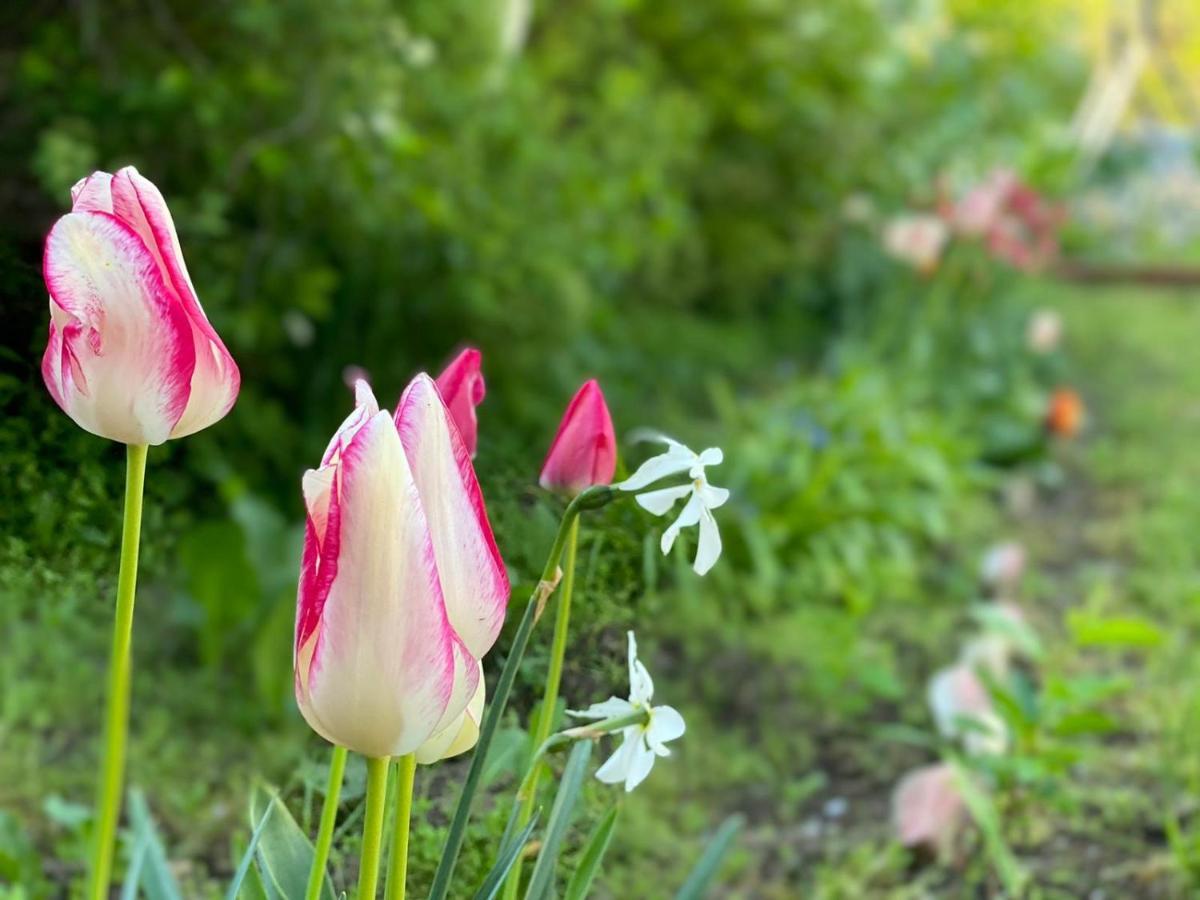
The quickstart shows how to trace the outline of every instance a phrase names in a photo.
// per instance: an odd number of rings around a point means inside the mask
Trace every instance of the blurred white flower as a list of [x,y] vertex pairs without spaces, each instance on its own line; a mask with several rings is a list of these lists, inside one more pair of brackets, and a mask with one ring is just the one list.
[[705,470],[706,466],[719,465],[723,460],[723,453],[718,447],[709,448],[698,454],[679,442],[663,435],[653,435],[652,439],[665,443],[668,448],[665,452],[644,462],[629,478],[613,486],[628,492],[636,492],[661,479],[687,472],[690,483],[638,494],[635,499],[645,509],[658,517],[667,514],[681,498],[689,498],[679,515],[663,533],[660,546],[664,555],[669,553],[682,528],[699,525],[698,549],[692,566],[698,575],[705,575],[719,559],[722,547],[719,531],[712,511],[728,501],[729,490],[709,485]]
[[1008,744],[1008,730],[1003,720],[995,711],[988,691],[972,667],[963,661],[941,670],[929,681],[928,701],[939,733],[946,738],[961,739],[964,748],[969,755],[997,755],[1006,751]]
[[1060,343],[1063,328],[1061,318],[1056,311],[1048,309],[1039,309],[1030,318],[1027,329],[1027,344],[1031,350],[1037,353],[1048,353],[1054,351]]
[[937,216],[923,214],[905,214],[893,218],[885,225],[883,235],[883,247],[889,255],[924,273],[929,273],[936,269],[949,236],[947,225]]
[[1015,588],[1022,576],[1026,565],[1026,554],[1023,545],[1015,541],[1006,541],[994,545],[988,549],[982,560],[980,568],[980,578],[987,587],[999,590]]
[[685,733],[685,723],[680,713],[670,706],[652,706],[653,686],[652,679],[638,657],[634,632],[628,631],[628,660],[630,680],[630,693],[628,701],[615,696],[580,711],[568,710],[568,714],[580,718],[600,720],[624,716],[637,712],[644,712],[646,717],[643,722],[622,728],[622,745],[597,771],[596,776],[600,781],[612,784],[623,783],[627,792],[631,791],[647,777],[657,756],[671,755],[665,743],[678,738]]

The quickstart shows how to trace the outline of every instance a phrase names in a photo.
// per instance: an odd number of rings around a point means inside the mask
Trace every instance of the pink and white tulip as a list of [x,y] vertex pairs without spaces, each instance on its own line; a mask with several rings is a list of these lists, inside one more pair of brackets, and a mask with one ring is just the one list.
[[485,399],[486,385],[481,369],[482,355],[477,348],[465,348],[436,379],[437,386],[453,421],[471,458],[475,458],[477,447],[477,422],[476,407]]
[[205,315],[188,274],[169,209],[157,188],[130,166],[113,175],[98,171],[72,187],[72,211],[55,222],[46,240],[43,269],[50,300],[49,340],[41,363],[44,382],[56,402],[82,429],[130,445],[155,445],[199,431],[221,419],[234,405],[240,386],[239,369]]
[[569,404],[544,461],[538,483],[544,488],[576,494],[594,485],[606,485],[611,483],[616,468],[616,442],[613,424],[604,396],[597,381],[593,379],[583,384]]
[[933,676],[928,686],[927,697],[939,733],[945,738],[960,739],[967,753],[973,755],[995,755],[1004,753],[1008,746],[1008,730],[1004,721],[995,711],[989,691],[971,666],[965,661],[941,670]]
[[365,381],[356,385],[356,407],[331,440],[318,468],[308,471],[303,479],[307,524],[298,601],[294,656],[296,698],[306,721],[327,740],[370,757],[398,756],[419,750],[436,736],[438,741],[421,752],[427,760],[463,751],[475,742],[466,719],[477,723],[483,701],[480,660],[492,646],[504,621],[510,584],[494,539],[468,451],[432,379],[421,373],[405,389],[394,417],[380,407]]

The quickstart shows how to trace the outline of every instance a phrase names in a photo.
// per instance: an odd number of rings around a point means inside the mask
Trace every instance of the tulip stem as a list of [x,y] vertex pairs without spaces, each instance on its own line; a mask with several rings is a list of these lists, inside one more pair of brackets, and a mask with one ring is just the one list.
[[306,892],[306,900],[319,900],[326,877],[326,868],[333,836],[347,756],[347,748],[340,746],[334,746],[330,761],[328,779],[318,834]]
[[455,865],[464,839],[473,799],[478,787],[489,749],[511,693],[517,670],[524,655],[538,612],[539,598],[543,593],[545,584],[553,584],[571,526],[583,510],[597,508],[617,498],[617,492],[607,486],[596,486],[585,491],[572,500],[565,511],[538,585],[530,598],[515,635],[482,724],[480,735],[450,826],[448,834],[427,900],[444,900],[448,893]]
[[108,897],[117,825],[122,797],[130,704],[132,631],[147,449],[146,445],[129,445],[127,449],[127,471],[123,519],[122,543],[113,634],[110,657],[103,753],[97,798],[89,883],[87,895],[92,900],[104,900]]
[[407,754],[397,760],[398,785],[392,848],[385,895],[388,900],[405,900],[410,825],[416,765],[415,754]]
[[390,765],[390,759],[386,757],[367,758],[366,810],[364,818],[357,900],[375,900],[377,887],[381,853],[382,835],[387,796],[387,784]]
[[[569,628],[570,611],[574,585],[579,527],[579,520],[577,516],[571,523],[566,544],[562,588],[557,607],[550,660],[542,703],[532,730],[530,746],[540,749],[550,735],[558,698]],[[535,759],[531,766],[528,788],[517,801],[521,807],[516,827],[523,828],[532,816],[537,797],[538,783],[543,767],[539,759]],[[521,880],[522,860],[518,857],[506,881],[503,897],[507,900],[515,900]]]

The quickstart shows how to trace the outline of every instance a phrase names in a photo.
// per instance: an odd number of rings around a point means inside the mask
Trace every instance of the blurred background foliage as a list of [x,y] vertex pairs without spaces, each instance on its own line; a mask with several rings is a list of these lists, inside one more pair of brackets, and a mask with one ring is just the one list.
[[[81,175],[135,163],[168,197],[201,301],[243,370],[237,409],[216,428],[152,452],[139,619],[138,779],[175,787],[155,795],[180,858],[194,859],[196,884],[229,869],[228,829],[252,773],[285,780],[310,808],[320,752],[291,709],[290,646],[300,508],[298,480],[350,406],[346,367],[362,367],[385,399],[417,370],[437,370],[463,342],[482,347],[488,384],[477,463],[518,596],[536,575],[557,511],[533,486],[542,454],[570,392],[587,376],[600,376],[621,433],[651,423],[693,444],[725,447],[726,558],[705,584],[656,552],[657,535],[635,510],[610,510],[585,537],[575,653],[565,693],[574,703],[618,689],[623,629],[635,623],[663,658],[664,680],[696,691],[680,705],[697,721],[687,765],[659,778],[661,796],[683,796],[672,818],[635,813],[606,889],[643,897],[647,878],[686,870],[686,852],[724,809],[767,808],[760,818],[787,822],[820,787],[823,737],[881,704],[919,718],[910,696],[923,656],[974,595],[973,559],[995,514],[989,500],[1002,467],[1031,462],[1052,479],[1041,418],[1047,389],[1063,377],[1065,361],[1028,352],[1020,276],[968,245],[952,247],[937,274],[916,272],[884,253],[877,232],[890,210],[933,209],[946,194],[1003,164],[1051,194],[1079,186],[1068,123],[1092,68],[1072,39],[1079,3],[1014,0],[621,0],[535,5],[528,0],[256,0],[194,4],[157,0],[16,4],[0,12],[0,159],[0,303],[1,592],[0,804],[22,818],[0,817],[0,879],[25,880],[26,847],[72,840],[86,824],[69,806],[90,790],[90,742],[115,556],[120,450],[81,432],[49,401],[37,370],[47,327],[40,241]],[[786,884],[798,861],[774,849],[748,867]],[[433,823],[415,852],[416,877],[431,864],[438,833]],[[636,849],[668,831],[681,854]],[[526,665],[534,683],[546,649],[535,645]]]

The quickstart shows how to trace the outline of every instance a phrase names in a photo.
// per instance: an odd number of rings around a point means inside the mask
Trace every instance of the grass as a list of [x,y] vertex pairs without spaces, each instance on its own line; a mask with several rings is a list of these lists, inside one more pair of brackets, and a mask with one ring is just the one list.
[[[659,698],[684,712],[690,731],[625,805],[595,896],[659,896],[681,881],[724,815],[742,811],[749,823],[725,871],[724,898],[957,896],[999,890],[995,854],[973,833],[946,864],[920,864],[893,844],[888,823],[889,791],[903,772],[937,756],[923,690],[928,674],[951,660],[968,625],[978,555],[990,541],[1015,535],[1034,555],[1022,600],[1046,651],[1026,672],[1041,710],[1013,758],[992,774],[999,835],[1039,896],[1181,896],[1200,884],[1200,769],[1191,740],[1200,716],[1200,658],[1190,651],[1200,622],[1200,490],[1200,369],[1192,361],[1200,332],[1200,296],[1037,285],[1028,299],[1063,312],[1074,374],[1092,413],[1083,441],[1057,449],[1054,464],[1025,470],[1037,489],[1032,507],[1004,506],[997,481],[959,478],[955,434],[933,408],[905,411],[886,388],[823,383],[800,391],[759,385],[749,400],[717,383],[709,397],[735,497],[725,517],[728,571],[701,582],[687,571],[686,547],[664,561],[653,550],[658,525],[631,508],[610,510],[585,529],[564,695],[574,706],[624,691],[623,631],[634,625]],[[138,611],[132,772],[148,795],[193,897],[215,896],[247,831],[246,798],[255,776],[281,785],[297,818],[314,831],[327,752],[282,699],[266,705],[250,658],[261,651],[252,630],[206,653],[198,644],[195,609],[174,570],[186,496],[170,483],[156,494],[152,461],[145,569]],[[0,554],[0,685],[0,880],[26,884],[26,897],[50,896],[77,872],[82,853],[94,766],[94,738],[116,557],[104,533],[104,504],[120,487],[89,458],[86,520],[98,537],[59,556],[48,533],[8,540]],[[480,464],[498,530],[521,597],[553,528],[553,509],[537,496],[507,452]],[[419,771],[410,873],[414,885],[430,877],[462,763]],[[846,407],[857,411],[836,437],[845,446],[846,470],[820,469],[821,491],[787,495],[771,508],[775,482],[812,486],[792,423]],[[352,880],[363,772],[351,761],[333,864],[343,884]],[[468,879],[491,864],[489,838],[507,810],[489,801],[479,816],[459,869]],[[616,795],[591,782],[567,848],[568,865]],[[529,709],[546,656],[550,629],[542,627],[527,659],[517,709]],[[262,584],[256,603],[285,605],[268,629],[288,628],[287,603]],[[862,501],[895,490],[893,506]],[[854,475],[871,473],[865,496]]]

